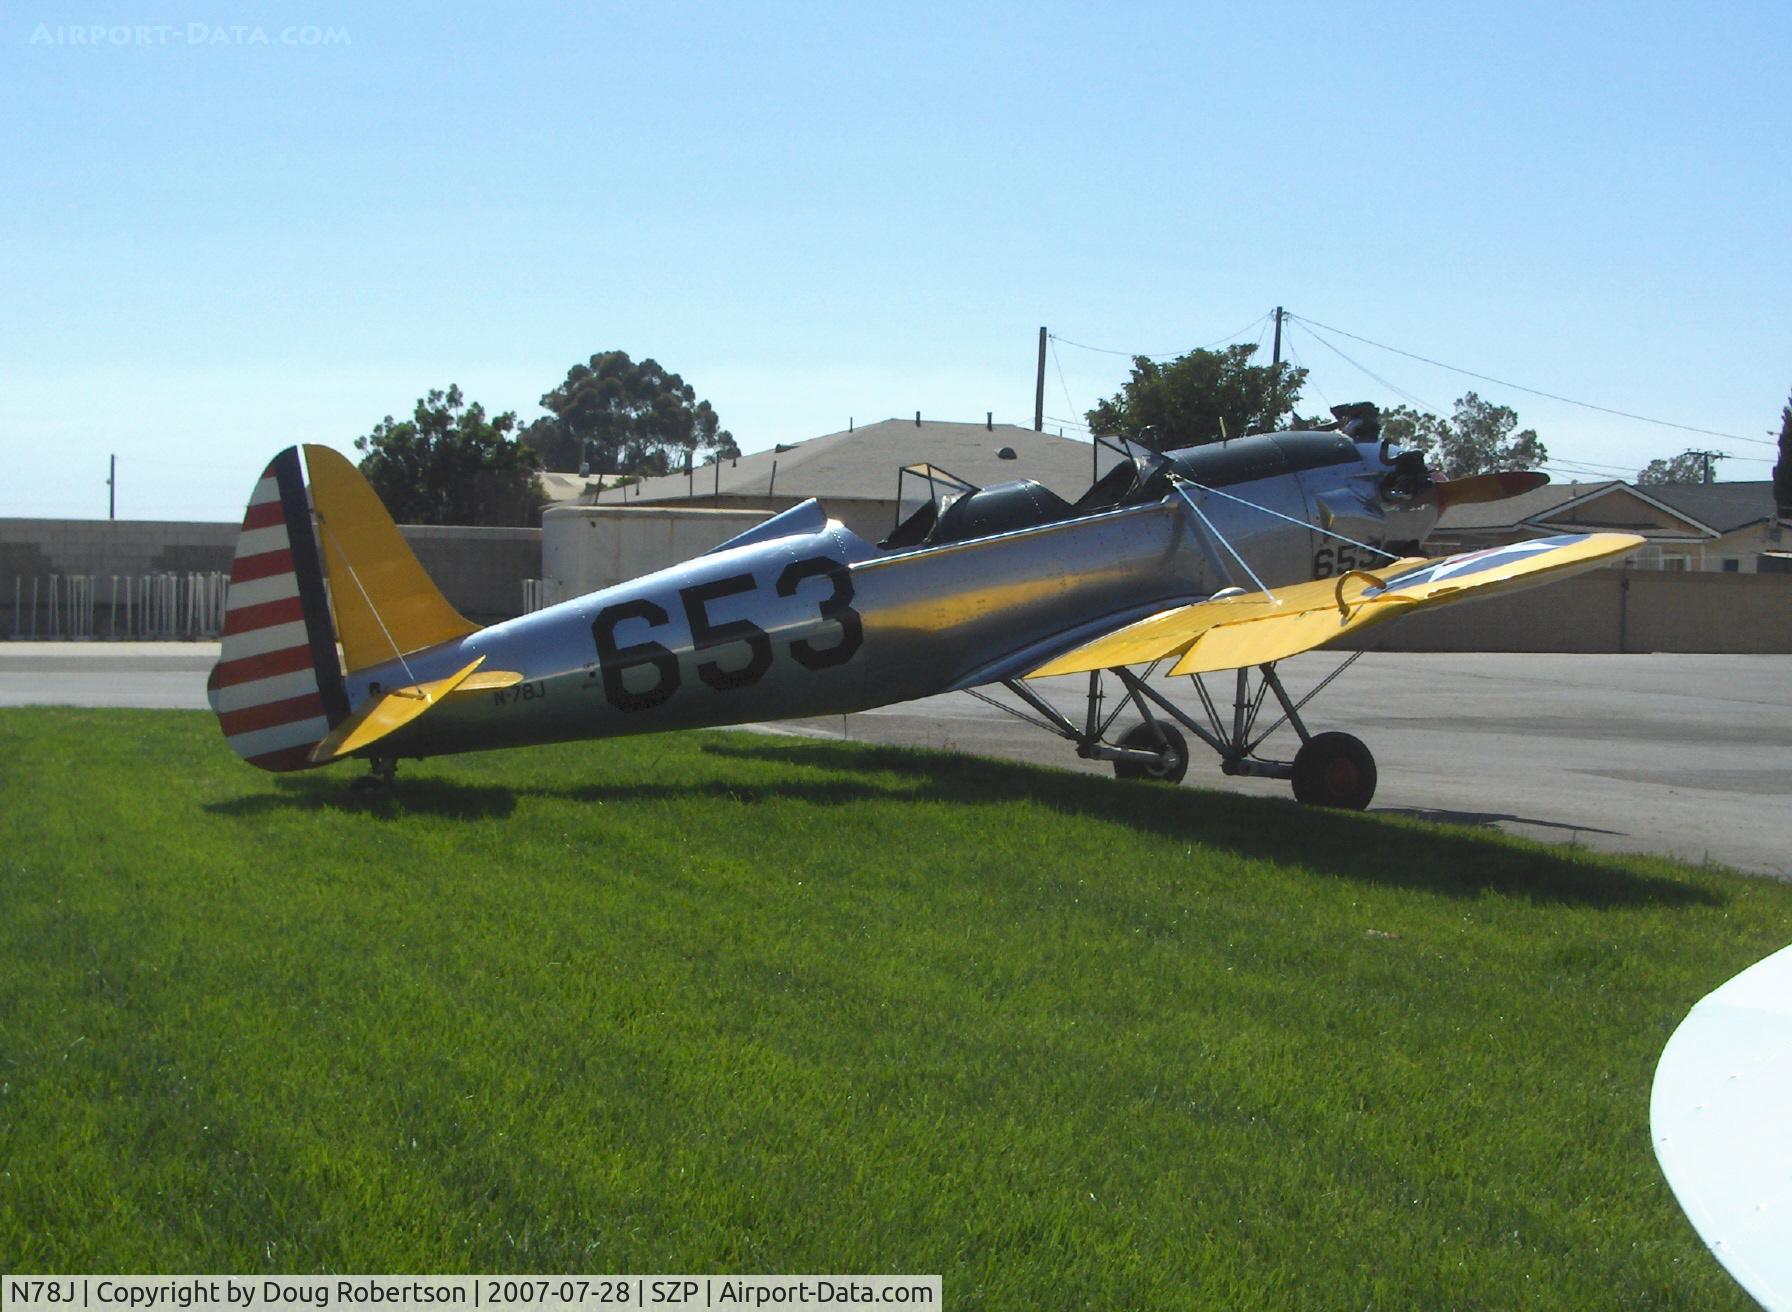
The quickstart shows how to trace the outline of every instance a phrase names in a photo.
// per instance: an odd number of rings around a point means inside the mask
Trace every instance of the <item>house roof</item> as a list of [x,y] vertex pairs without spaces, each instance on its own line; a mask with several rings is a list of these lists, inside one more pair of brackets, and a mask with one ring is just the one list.
[[[802,498],[890,501],[896,498],[899,469],[925,461],[979,486],[1022,478],[1034,479],[1072,501],[1093,482],[1091,444],[1012,425],[890,419],[723,461],[719,471],[709,466],[698,467],[690,479],[682,472],[646,480],[626,493],[630,504],[706,499],[712,496]],[[606,492],[598,499],[600,504],[624,494]],[[1013,458],[999,455],[1006,448]]]
[[1448,506],[1439,517],[1438,532],[1467,530],[1510,529],[1548,516],[1568,505],[1625,485],[1617,479],[1587,484],[1571,483],[1562,484],[1551,483],[1516,496],[1493,501]]
[[608,484],[616,481],[618,475],[594,473],[588,477],[573,473],[541,470],[536,473],[551,503],[563,503],[571,501],[582,495],[588,487],[595,488],[600,477]]
[[1777,511],[1771,480],[1687,484],[1647,485],[1646,490],[1651,496],[1720,533],[1726,533],[1776,517]]
[[[1658,484],[1639,487],[1617,479],[1585,483],[1549,484],[1519,496],[1488,502],[1447,507],[1438,520],[1438,533],[1492,533],[1530,530],[1539,532],[1569,528],[1620,529],[1666,540],[1704,539],[1728,530],[1715,529],[1684,504],[1674,504],[1660,495],[1663,489]],[[1605,501],[1598,513],[1587,513],[1590,506]]]

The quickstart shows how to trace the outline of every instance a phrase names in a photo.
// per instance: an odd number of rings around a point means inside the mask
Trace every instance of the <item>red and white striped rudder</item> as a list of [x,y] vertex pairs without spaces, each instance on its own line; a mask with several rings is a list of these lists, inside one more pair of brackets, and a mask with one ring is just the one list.
[[243,521],[231,574],[219,661],[208,680],[208,697],[231,747],[249,763],[275,772],[308,768],[311,749],[348,714],[340,667],[298,447],[277,454],[258,481]]

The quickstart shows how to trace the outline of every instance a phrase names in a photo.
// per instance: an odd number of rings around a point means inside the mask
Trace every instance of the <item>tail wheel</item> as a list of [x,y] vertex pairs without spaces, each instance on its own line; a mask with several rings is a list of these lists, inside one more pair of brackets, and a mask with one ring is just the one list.
[[1302,746],[1293,763],[1292,785],[1295,798],[1303,804],[1358,810],[1366,808],[1373,796],[1377,785],[1377,771],[1373,756],[1363,742],[1352,735],[1340,732],[1325,732],[1312,737]]
[[1184,735],[1172,725],[1160,721],[1156,726],[1143,722],[1135,725],[1119,739],[1117,745],[1132,750],[1162,752],[1164,756],[1163,762],[1155,766],[1122,760],[1113,763],[1116,776],[1123,779],[1145,778],[1176,784],[1185,777],[1189,761],[1189,752]]

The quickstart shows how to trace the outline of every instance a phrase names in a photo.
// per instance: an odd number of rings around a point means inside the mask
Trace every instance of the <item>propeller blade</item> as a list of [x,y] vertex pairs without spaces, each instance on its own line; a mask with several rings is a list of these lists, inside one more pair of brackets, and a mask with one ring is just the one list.
[[1436,503],[1440,509],[1453,505],[1478,503],[1502,500],[1540,488],[1550,482],[1548,474],[1534,471],[1513,471],[1477,475],[1433,483]]

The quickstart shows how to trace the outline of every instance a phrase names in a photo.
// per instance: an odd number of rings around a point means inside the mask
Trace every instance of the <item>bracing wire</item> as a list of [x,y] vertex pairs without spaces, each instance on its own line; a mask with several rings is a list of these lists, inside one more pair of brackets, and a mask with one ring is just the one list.
[[1348,331],[1284,312],[1284,320],[1295,319],[1310,330],[1322,329],[1423,363],[1518,391],[1586,409],[1632,420],[1693,433],[1768,446],[1777,445],[1773,440],[1747,437],[1731,433],[1658,419],[1580,400],[1522,385],[1437,360],[1366,338]]
[[373,602],[345,550],[326,519],[320,514],[316,514],[317,522],[335,545],[351,578],[399,662],[411,684],[416,686],[419,682],[416,677]]
[[1382,548],[1358,541],[1328,528],[1283,513],[1249,500],[1179,475],[1175,480],[1185,499],[1193,507],[1193,503],[1187,496],[1185,487],[1192,487],[1311,530],[1385,557],[1390,560],[1400,559],[1397,555]]
[[1182,499],[1198,518],[1212,536],[1236,560],[1259,590],[1269,597],[1271,601],[1279,605],[1279,600],[1227,538],[1218,529],[1189,494],[1181,479],[1176,481],[1176,489]]

